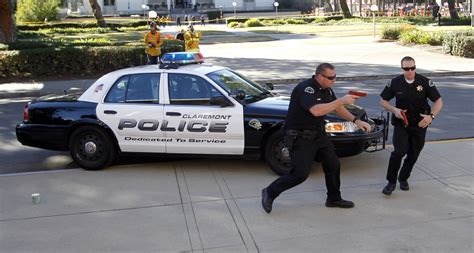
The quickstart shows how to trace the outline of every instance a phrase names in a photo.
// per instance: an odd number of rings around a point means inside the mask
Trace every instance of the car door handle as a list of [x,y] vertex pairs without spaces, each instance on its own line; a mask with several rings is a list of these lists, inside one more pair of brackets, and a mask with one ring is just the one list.
[[181,113],[177,112],[166,112],[166,115],[169,116],[181,116]]
[[117,112],[113,110],[104,110],[104,114],[117,114]]

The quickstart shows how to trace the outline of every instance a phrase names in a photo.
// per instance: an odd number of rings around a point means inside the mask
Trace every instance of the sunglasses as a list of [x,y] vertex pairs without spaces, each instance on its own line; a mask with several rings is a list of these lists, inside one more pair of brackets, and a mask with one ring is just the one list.
[[401,68],[405,71],[411,71],[409,70],[414,71],[416,68],[416,66],[412,66],[414,67],[403,67]]
[[323,74],[320,73],[320,75],[324,77],[329,80],[335,80],[336,79],[336,75],[332,76],[327,76]]

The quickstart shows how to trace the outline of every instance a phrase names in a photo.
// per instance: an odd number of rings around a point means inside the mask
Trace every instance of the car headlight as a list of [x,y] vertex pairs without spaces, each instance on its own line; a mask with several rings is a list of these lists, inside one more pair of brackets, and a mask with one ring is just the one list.
[[327,133],[335,133],[350,132],[354,132],[358,130],[359,129],[353,122],[347,121],[345,122],[329,122],[325,124],[325,128]]

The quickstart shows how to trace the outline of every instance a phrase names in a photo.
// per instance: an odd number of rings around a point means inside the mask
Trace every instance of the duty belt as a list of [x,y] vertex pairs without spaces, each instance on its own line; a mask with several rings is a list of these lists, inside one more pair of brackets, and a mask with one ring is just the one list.
[[311,130],[305,129],[307,130],[286,130],[285,135],[297,137],[301,137],[304,139],[310,140],[315,139],[320,136],[321,136],[322,131],[318,130]]

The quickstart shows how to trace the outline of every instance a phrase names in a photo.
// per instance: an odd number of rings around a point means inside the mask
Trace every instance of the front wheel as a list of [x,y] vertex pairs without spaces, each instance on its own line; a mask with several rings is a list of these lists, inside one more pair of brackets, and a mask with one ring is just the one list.
[[279,175],[283,175],[289,173],[291,170],[291,161],[282,157],[281,149],[283,148],[283,139],[280,131],[277,131],[271,135],[268,139],[265,145],[265,160],[268,164],[272,170],[274,172]]
[[81,127],[74,131],[70,139],[70,145],[69,143],[71,158],[81,167],[88,170],[98,170],[106,167],[114,161],[116,156],[116,148],[114,143],[110,140],[110,136],[101,128],[90,126],[84,126],[86,127]]

